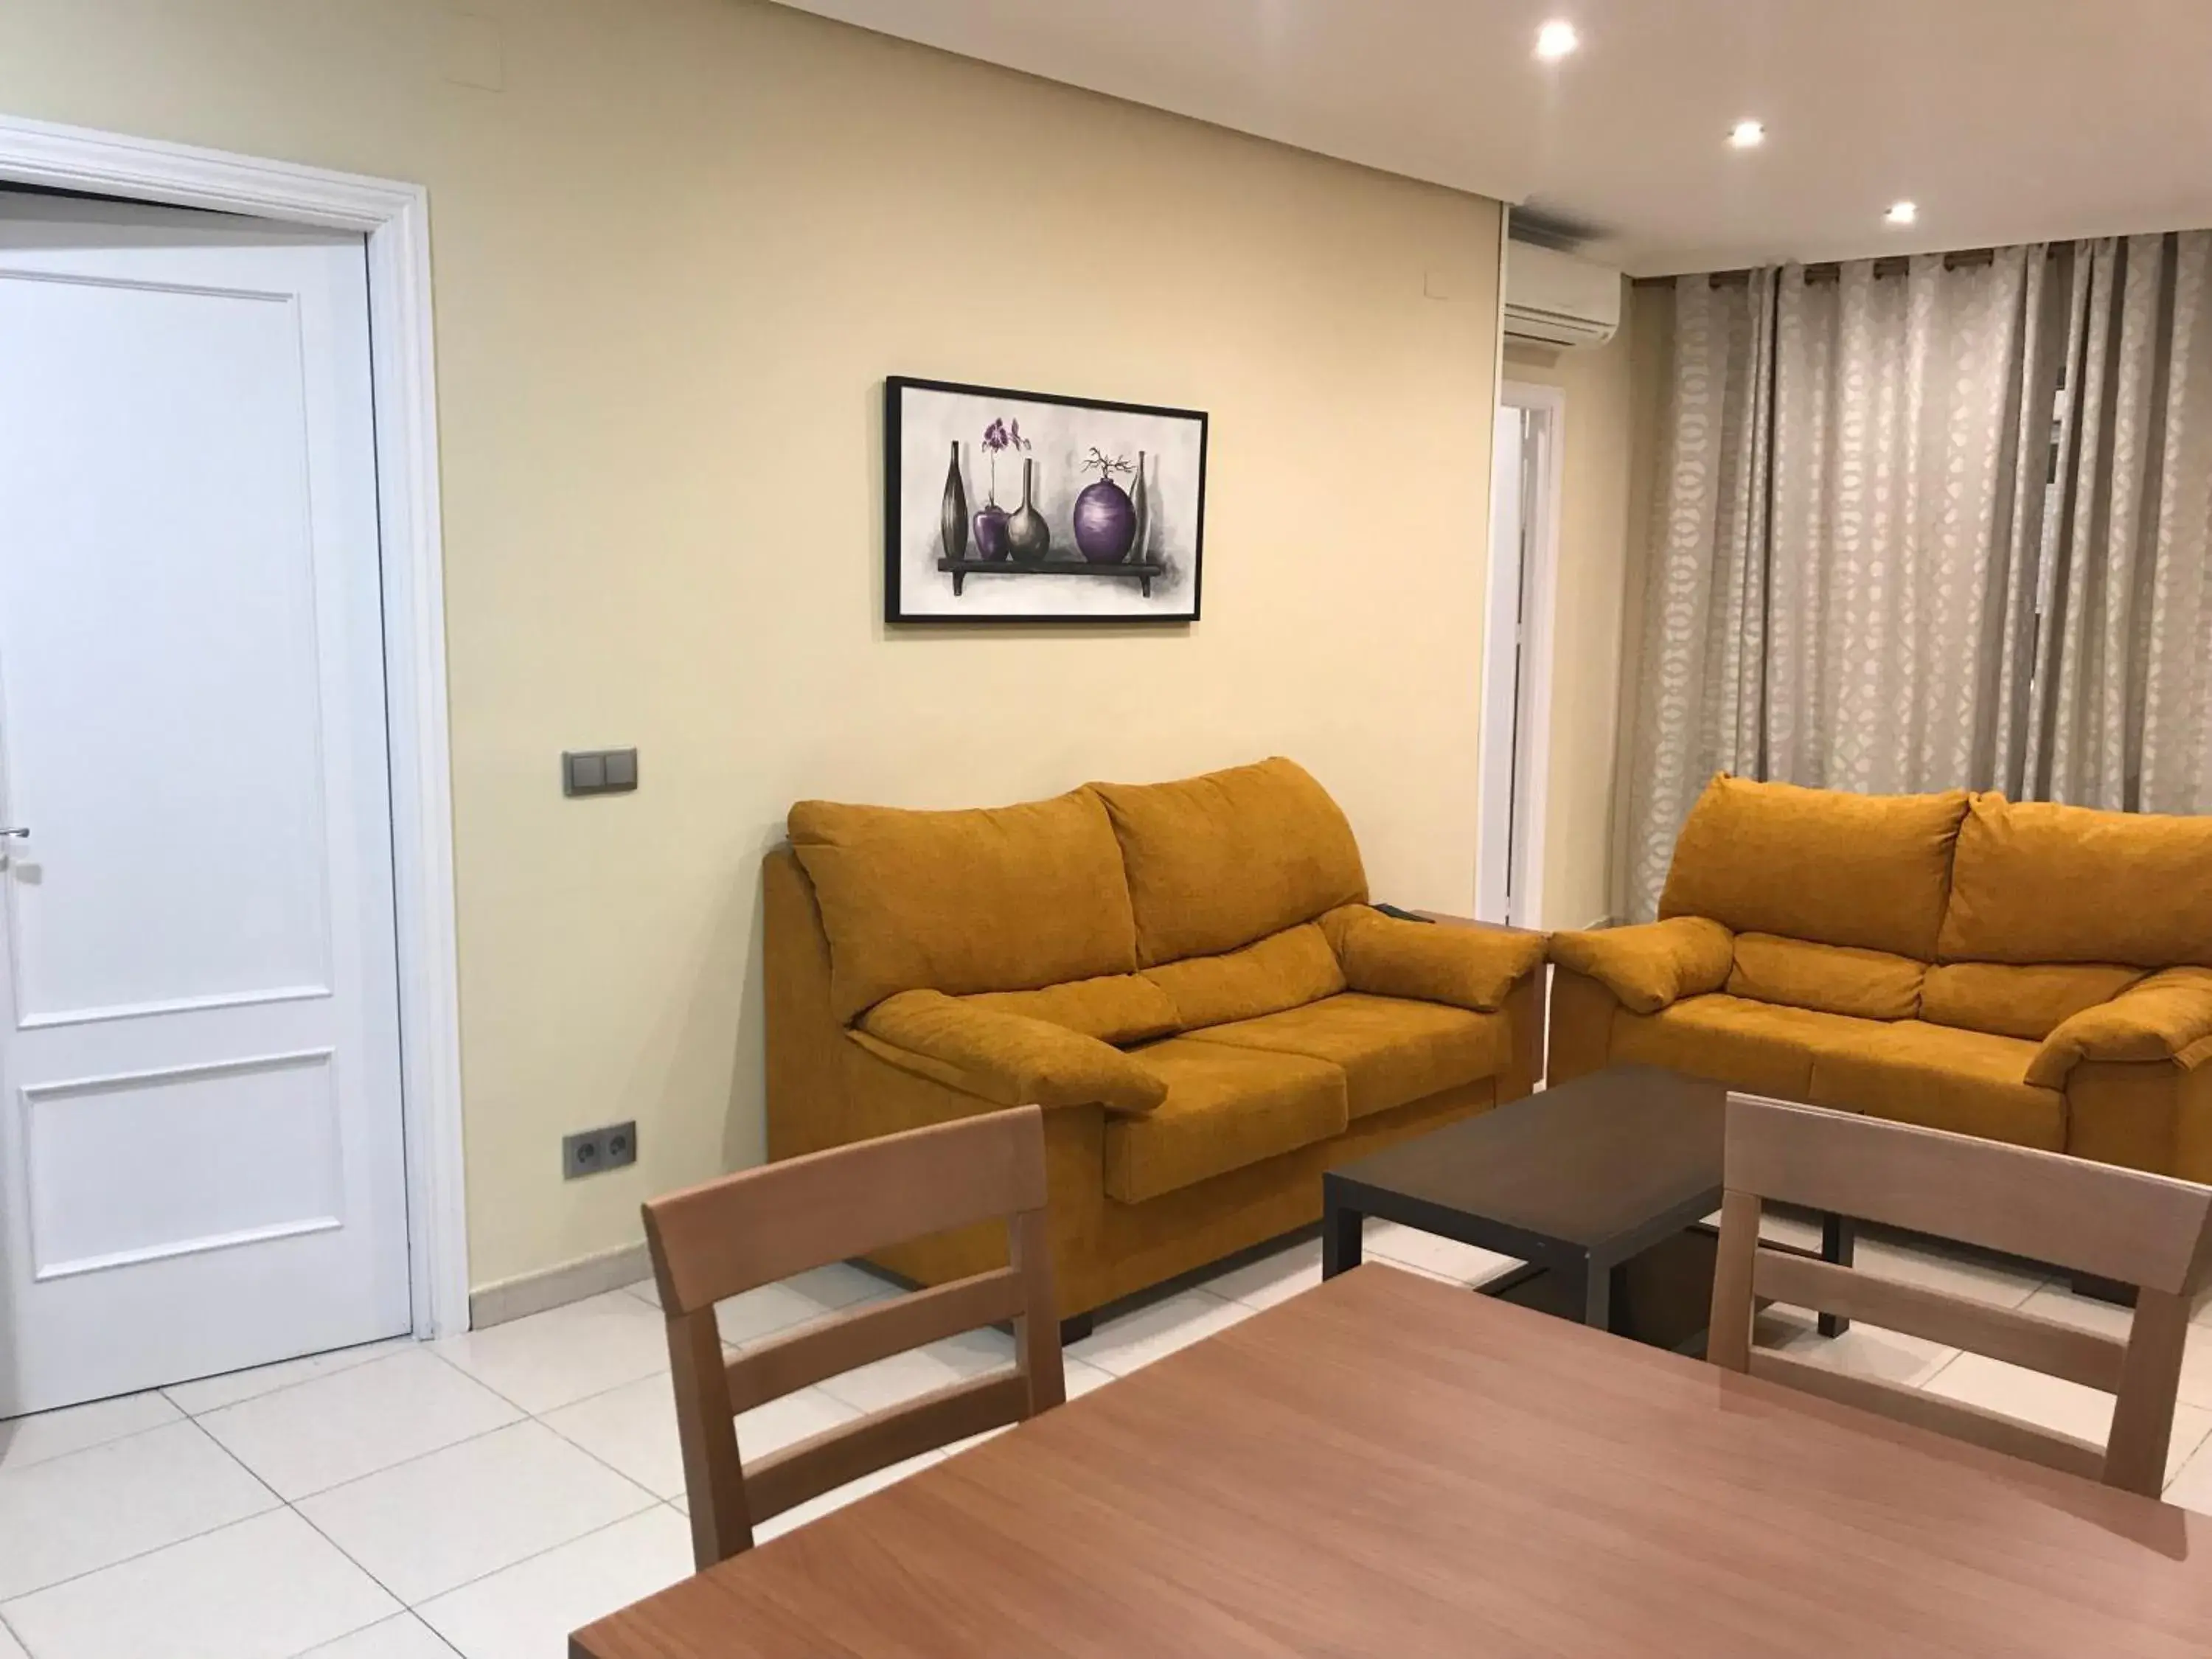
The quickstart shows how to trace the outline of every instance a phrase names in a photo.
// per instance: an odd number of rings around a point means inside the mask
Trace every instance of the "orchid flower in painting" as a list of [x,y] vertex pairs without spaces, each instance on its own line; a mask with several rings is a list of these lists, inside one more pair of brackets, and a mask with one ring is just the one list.
[[996,461],[1000,452],[1012,448],[1018,452],[1029,450],[1032,446],[1022,436],[1018,420],[1009,422],[1002,417],[993,421],[984,430],[981,444],[990,458],[989,507],[995,508]]

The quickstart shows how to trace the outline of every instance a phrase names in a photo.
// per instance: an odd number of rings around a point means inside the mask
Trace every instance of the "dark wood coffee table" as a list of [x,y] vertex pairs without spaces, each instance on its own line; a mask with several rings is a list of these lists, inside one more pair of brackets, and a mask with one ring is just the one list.
[[[1618,1066],[1591,1074],[1370,1156],[1324,1175],[1323,1277],[1333,1277],[1361,1261],[1363,1221],[1370,1215],[1516,1257],[1528,1265],[1481,1287],[1482,1291],[1668,1347],[1700,1345],[1711,1285],[1713,1233],[1699,1224],[1721,1202],[1725,1085],[1647,1066]],[[1853,1238],[1850,1222],[1826,1218],[1822,1256],[1848,1262]],[[1824,1319],[1823,1334],[1838,1334],[1845,1324]]]

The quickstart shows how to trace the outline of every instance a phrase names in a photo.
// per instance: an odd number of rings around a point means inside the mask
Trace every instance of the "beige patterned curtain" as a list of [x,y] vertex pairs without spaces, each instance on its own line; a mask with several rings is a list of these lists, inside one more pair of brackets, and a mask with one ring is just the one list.
[[2212,232],[2195,232],[2079,243],[2057,263],[2068,297],[2068,383],[2058,408],[2059,465],[2045,529],[2038,686],[2048,689],[2023,735],[2016,793],[2113,808],[2171,812],[2212,812]]
[[2143,811],[2212,811],[2212,232],[1999,251],[1994,258],[1756,273],[1747,287],[1680,279],[1645,619],[1644,673],[1630,775],[1629,916],[1653,915],[1683,813],[1715,769],[1873,793],[1965,786]]
[[1863,793],[1897,793],[1994,782],[1999,687],[2010,641],[2002,624],[2023,574],[2013,529],[2022,507],[2038,522],[2039,502],[2015,489],[2025,471],[2040,492],[2043,445],[2021,422],[2045,264],[2042,249],[2010,248],[1987,264],[1948,268],[1942,255],[1915,258],[1905,273],[1877,275],[1872,261],[1851,262],[1817,279],[1799,267],[1781,273],[1778,293],[1768,713],[1764,776]]
[[1629,856],[1632,920],[1653,914],[1679,827],[1699,790],[1715,770],[1751,772],[1758,767],[1765,650],[1767,544],[1766,486],[1772,376],[1774,272],[1755,272],[1747,283],[1717,286],[1701,276],[1680,278],[1674,289],[1674,334],[1644,615],[1646,638],[1630,781],[1632,837]]

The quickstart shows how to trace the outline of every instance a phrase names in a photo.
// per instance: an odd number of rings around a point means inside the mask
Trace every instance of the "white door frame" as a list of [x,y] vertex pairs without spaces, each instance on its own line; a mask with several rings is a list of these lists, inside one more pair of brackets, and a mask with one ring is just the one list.
[[468,1301],[448,726],[427,194],[421,185],[56,125],[0,117],[0,179],[364,233],[367,241],[383,598],[412,1306],[415,1334],[425,1338],[467,1329]]
[[[1565,393],[1560,387],[1504,380],[1499,386],[1499,410],[1538,411],[1546,416],[1546,432],[1528,535],[1528,558],[1522,600],[1520,720],[1528,741],[1518,746],[1513,788],[1516,819],[1525,834],[1521,868],[1525,890],[1516,894],[1511,921],[1516,927],[1543,927],[1545,845],[1547,823],[1557,580],[1565,413]],[[1486,580],[1483,649],[1490,650],[1499,619],[1493,614],[1496,584]],[[1478,822],[1488,828],[1498,822],[1503,804],[1492,801],[1486,787]],[[1490,709],[1485,708],[1481,727],[1486,741],[1491,738]],[[1487,858],[1488,848],[1478,848],[1478,857]],[[1478,874],[1478,891],[1487,890]]]

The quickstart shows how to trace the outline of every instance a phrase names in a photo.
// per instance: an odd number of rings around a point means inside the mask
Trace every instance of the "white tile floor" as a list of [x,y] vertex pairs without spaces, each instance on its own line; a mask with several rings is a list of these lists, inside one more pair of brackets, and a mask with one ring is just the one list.
[[[383,1344],[0,1425],[0,1659],[557,1659],[570,1629],[681,1577],[690,1561],[660,1319],[647,1284],[438,1345]],[[2096,1438],[2109,1421],[2110,1397],[1863,1324],[1830,1343],[1796,1310],[1762,1315],[1760,1340]],[[1318,1283],[1320,1246],[1309,1239],[1105,1321],[1066,1356],[1070,1394],[1080,1395]],[[985,1331],[864,1369],[744,1415],[738,1429],[749,1455],[768,1451],[898,1399],[1009,1360],[1009,1340]],[[2099,1328],[2124,1329],[2127,1315],[2033,1276],[1978,1260],[1869,1239],[1859,1260],[1876,1270]],[[813,1271],[725,1305],[724,1338],[738,1346],[839,1307],[892,1293],[870,1273],[843,1267]],[[2170,1464],[2169,1499],[2212,1513],[2212,1309],[2192,1328]],[[1510,1266],[1504,1258],[1392,1225],[1373,1224],[1370,1255],[1461,1284],[1480,1283]],[[771,1536],[951,1453],[933,1454],[805,1505],[761,1529]]]

